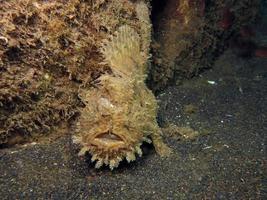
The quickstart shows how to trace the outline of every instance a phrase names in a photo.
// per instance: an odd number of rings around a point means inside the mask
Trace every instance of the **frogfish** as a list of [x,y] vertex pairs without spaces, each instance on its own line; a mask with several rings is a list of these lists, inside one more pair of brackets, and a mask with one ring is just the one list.
[[160,156],[166,156],[170,154],[172,150],[162,141],[162,133],[156,119],[158,106],[156,99],[152,92],[148,88],[145,83],[147,72],[149,56],[149,47],[151,35],[151,27],[149,19],[149,9],[145,3],[140,2],[136,7],[138,19],[142,25],[139,34],[134,28],[129,25],[121,25],[114,34],[102,41],[99,50],[103,58],[104,64],[109,66],[112,72],[101,75],[97,80],[95,87],[80,92],[80,96],[86,107],[81,110],[81,114],[76,126],[76,132],[73,137],[73,142],[80,145],[79,155],[82,156],[88,153],[92,156],[91,159],[95,163],[95,167],[99,168],[104,165],[109,166],[111,170],[117,167],[124,158],[129,162],[134,161],[137,156],[142,156],[142,151],[140,147],[143,142],[153,143],[156,151]]

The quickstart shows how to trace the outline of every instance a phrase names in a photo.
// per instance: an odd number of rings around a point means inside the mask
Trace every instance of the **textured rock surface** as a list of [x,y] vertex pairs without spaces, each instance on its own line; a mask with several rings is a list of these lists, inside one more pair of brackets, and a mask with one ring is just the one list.
[[206,68],[210,68],[213,64],[215,59],[221,54],[228,45],[229,39],[238,32],[241,27],[254,21],[258,11],[260,0],[218,0],[214,1],[202,0],[168,0],[164,1],[156,0],[151,3],[159,8],[154,12],[159,12],[153,16],[153,23],[155,31],[155,40],[152,45],[153,61],[150,80],[151,87],[155,92],[171,84],[177,84],[182,80],[198,74]]
[[138,32],[141,31],[140,23],[135,10],[135,3],[127,0],[113,0],[109,1],[103,0],[90,1],[70,0],[49,1],[35,0],[30,1],[18,0],[0,1],[0,124],[0,145],[10,145],[26,141],[46,135],[55,129],[54,133],[60,129],[59,125],[74,117],[82,105],[78,97],[78,87],[91,87],[93,81],[104,72],[109,70],[108,66],[101,64],[103,59],[99,51],[101,41],[111,35],[122,25],[128,25]]

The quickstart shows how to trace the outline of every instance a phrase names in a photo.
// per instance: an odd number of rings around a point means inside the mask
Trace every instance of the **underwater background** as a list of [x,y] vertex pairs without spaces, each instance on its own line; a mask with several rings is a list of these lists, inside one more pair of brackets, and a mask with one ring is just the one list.
[[[265,199],[267,195],[266,177],[267,87],[267,2],[246,0],[238,1],[204,1],[169,0],[164,3],[158,1],[112,0],[82,1],[78,0],[64,1],[0,1],[0,193],[1,199]],[[150,53],[147,66],[147,76],[143,75],[149,88],[154,92],[157,102],[157,122],[162,131],[163,142],[171,149],[172,153],[169,157],[161,157],[157,154],[153,145],[144,141],[141,146],[142,156],[129,163],[125,159],[112,171],[106,166],[95,170],[95,163],[91,161],[92,155],[78,156],[80,149],[79,145],[73,143],[73,136],[77,130],[77,123],[87,105],[82,98],[82,92],[99,88],[99,78],[107,74],[112,75],[114,69],[103,62],[104,58],[99,49],[103,45],[102,41],[117,33],[120,27],[125,24],[133,29],[141,38],[140,49],[145,49],[147,40],[150,44]],[[135,6],[143,1],[151,11],[152,38],[145,37],[143,26],[144,20],[136,13]],[[142,122],[150,122],[154,119],[142,118]],[[139,124],[138,131],[146,127]],[[126,106],[132,100],[126,100]],[[122,92],[128,94],[130,90]]]

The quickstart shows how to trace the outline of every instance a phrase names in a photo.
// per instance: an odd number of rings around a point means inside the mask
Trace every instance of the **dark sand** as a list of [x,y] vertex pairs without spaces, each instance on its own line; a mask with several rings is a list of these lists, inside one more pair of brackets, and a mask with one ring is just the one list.
[[[266,151],[267,113],[267,59],[242,59],[235,56],[229,49],[216,63],[214,69],[203,74],[199,77],[186,82],[180,86],[167,88],[159,97],[160,103],[159,120],[160,124],[173,123],[179,126],[190,126],[201,134],[194,140],[179,140],[172,137],[165,138],[166,142],[172,147],[174,152],[172,156],[166,159],[161,159],[155,152],[152,146],[143,146],[144,156],[133,163],[124,163],[117,169],[111,172],[106,168],[96,171],[91,164],[77,158],[75,148],[69,143],[69,137],[63,138],[51,144],[39,144],[0,150],[0,193],[1,199],[262,199],[266,198],[266,167]],[[194,108],[191,113],[185,110],[188,105]]]

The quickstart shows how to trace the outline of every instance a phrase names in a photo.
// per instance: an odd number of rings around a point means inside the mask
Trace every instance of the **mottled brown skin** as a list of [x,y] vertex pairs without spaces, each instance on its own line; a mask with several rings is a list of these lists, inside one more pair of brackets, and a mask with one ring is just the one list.
[[100,167],[103,163],[110,166],[111,169],[118,166],[119,162],[123,159],[126,158],[128,162],[135,160],[135,154],[142,155],[142,152],[139,146],[144,142],[151,142],[150,139],[151,138],[156,148],[157,152],[161,155],[166,155],[169,153],[169,149],[163,144],[160,136],[161,132],[155,119],[157,107],[156,101],[152,93],[146,87],[143,82],[135,86],[132,82],[126,81],[122,78],[106,75],[101,78],[101,85],[92,91],[85,91],[85,96],[86,106],[82,112],[78,125],[78,133],[76,140],[83,146],[80,152],[81,155],[88,151],[93,156],[92,161],[98,160],[95,167]]

